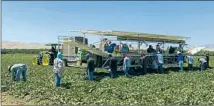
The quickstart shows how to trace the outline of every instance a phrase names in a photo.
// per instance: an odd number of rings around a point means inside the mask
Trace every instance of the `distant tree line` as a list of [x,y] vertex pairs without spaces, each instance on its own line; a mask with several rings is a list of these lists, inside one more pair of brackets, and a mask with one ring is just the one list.
[[37,54],[42,51],[48,51],[48,49],[1,49],[1,54],[13,54],[17,53],[26,54]]
[[[37,54],[42,51],[48,51],[48,49],[1,49],[1,54],[13,54],[17,53],[28,54]],[[201,51],[197,53],[196,52],[195,56],[203,56],[208,53],[210,56],[214,56],[214,51]],[[146,51],[142,51],[145,53],[146,53]],[[137,51],[136,52],[137,54]]]
[[214,51],[207,51],[203,50],[205,51],[201,51],[195,54],[197,56],[202,56],[206,54],[209,54],[210,56],[214,56]]

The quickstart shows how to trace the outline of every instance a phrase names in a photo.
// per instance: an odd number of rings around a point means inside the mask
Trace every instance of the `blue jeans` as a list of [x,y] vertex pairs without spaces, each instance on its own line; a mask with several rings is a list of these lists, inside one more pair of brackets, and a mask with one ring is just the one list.
[[111,73],[111,78],[116,78],[117,76],[117,71],[116,73],[117,69],[109,69],[111,70],[110,75]]
[[200,71],[203,72],[206,68],[206,63],[202,63],[201,65],[200,63]]
[[183,72],[183,61],[179,61],[179,67],[181,72]]
[[160,73],[164,73],[163,66],[163,64],[159,64],[158,67],[159,74]]
[[16,81],[20,81],[20,77],[22,73],[23,81],[26,81],[26,73],[27,69],[26,66],[21,66],[23,67],[19,67],[17,70],[13,70],[12,73],[12,79]]
[[59,73],[55,73],[55,86],[58,87],[60,86],[61,78],[58,74]]
[[93,71],[89,71],[88,69],[88,77],[89,81],[93,81],[93,77],[94,69]]
[[129,73],[128,73],[130,69],[129,67],[128,67],[124,69],[125,76],[129,76]]

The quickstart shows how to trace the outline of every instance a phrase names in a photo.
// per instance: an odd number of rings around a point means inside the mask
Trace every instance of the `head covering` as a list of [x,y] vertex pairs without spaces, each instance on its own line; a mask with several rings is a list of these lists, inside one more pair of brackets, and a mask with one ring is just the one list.
[[177,50],[177,54],[180,54],[182,52],[178,51]]
[[92,55],[89,51],[86,55],[86,59],[88,60]]
[[14,65],[9,65],[8,68],[9,74],[11,71],[11,67]]
[[145,53],[142,53],[141,56],[145,56]]
[[127,57],[127,54],[123,54],[123,57]]
[[63,57],[61,52],[58,52],[57,57],[58,59],[62,59]]

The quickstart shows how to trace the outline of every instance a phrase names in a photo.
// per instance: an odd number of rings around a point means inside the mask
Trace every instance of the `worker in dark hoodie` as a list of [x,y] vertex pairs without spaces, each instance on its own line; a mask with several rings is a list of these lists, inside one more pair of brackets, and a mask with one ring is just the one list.
[[93,81],[94,77],[93,79],[93,75],[95,70],[95,60],[93,59],[93,55],[91,54],[90,53],[89,58],[87,61],[87,68],[86,68],[89,81]]
[[116,78],[117,76],[117,59],[116,58],[111,55],[113,54],[109,54],[109,66],[111,77],[112,78]]

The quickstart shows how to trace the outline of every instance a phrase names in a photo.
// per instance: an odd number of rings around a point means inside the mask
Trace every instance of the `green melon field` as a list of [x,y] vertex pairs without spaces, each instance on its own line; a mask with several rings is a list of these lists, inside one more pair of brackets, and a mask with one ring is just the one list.
[[[90,82],[87,80],[85,80],[85,69],[76,69],[68,67],[65,68],[64,76],[62,80],[62,87],[58,88],[54,88],[54,75],[51,66],[34,66],[31,64],[32,56],[34,55],[22,54],[4,54],[2,56],[1,83],[2,87],[2,91],[14,97],[36,105],[42,104],[45,105],[61,104],[80,105],[88,105],[86,104],[100,105],[104,104],[113,105],[119,104],[122,105],[126,104],[131,105],[135,104],[142,105],[214,105],[214,70],[210,69],[203,72],[196,71],[178,72],[173,72],[176,70],[172,70],[167,74],[152,74],[146,75],[136,76],[132,78],[127,78],[123,75],[120,75],[120,77],[115,79],[109,79],[107,71],[101,69],[97,69],[95,77],[96,81]],[[28,68],[27,75],[27,82],[19,82],[19,83],[11,81],[11,75],[8,73],[7,66],[15,63],[23,63],[27,64]],[[214,57],[211,57],[211,62],[213,68],[214,66]]]

